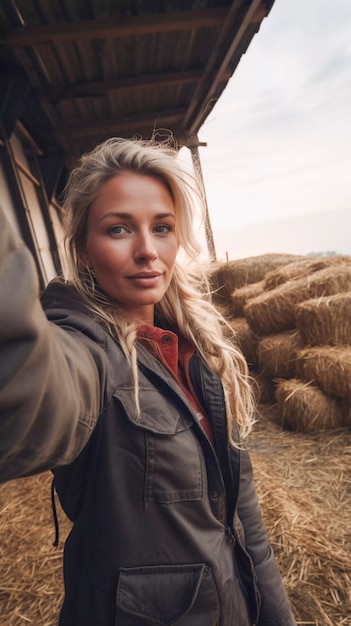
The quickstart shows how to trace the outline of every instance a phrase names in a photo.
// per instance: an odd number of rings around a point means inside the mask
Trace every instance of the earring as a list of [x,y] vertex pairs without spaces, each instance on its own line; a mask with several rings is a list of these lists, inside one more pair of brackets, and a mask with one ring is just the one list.
[[87,278],[86,283],[91,293],[94,294],[95,290],[95,274],[93,268],[89,266],[85,266],[85,273]]

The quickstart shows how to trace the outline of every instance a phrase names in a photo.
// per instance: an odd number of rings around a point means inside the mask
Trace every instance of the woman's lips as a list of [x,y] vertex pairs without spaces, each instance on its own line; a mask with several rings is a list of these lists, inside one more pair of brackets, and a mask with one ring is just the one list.
[[162,275],[160,272],[153,271],[155,272],[140,272],[136,274],[128,276],[127,279],[131,281],[134,285],[142,287],[151,287],[155,286]]

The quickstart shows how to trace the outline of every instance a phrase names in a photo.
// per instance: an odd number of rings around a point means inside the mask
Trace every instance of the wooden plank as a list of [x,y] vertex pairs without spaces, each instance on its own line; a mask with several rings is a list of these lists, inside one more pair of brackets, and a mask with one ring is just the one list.
[[102,134],[106,132],[117,131],[134,128],[138,129],[151,127],[156,129],[162,127],[171,126],[180,122],[186,111],[185,107],[173,110],[156,112],[147,116],[133,116],[129,117],[123,116],[103,121],[91,123],[76,124],[69,128],[69,135],[77,137],[87,135]]
[[174,13],[156,14],[129,17],[107,18],[96,20],[86,20],[78,22],[65,22],[53,24],[42,24],[12,28],[8,29],[7,33],[0,41],[0,46],[27,46],[52,42],[57,44],[61,42],[83,40],[88,40],[123,37],[135,35],[141,35],[207,28],[216,28],[222,25],[228,15],[228,8],[211,8],[206,9]]
[[59,86],[52,86],[37,89],[38,96],[42,99],[54,100],[59,99],[68,99],[82,97],[95,97],[104,95],[113,92],[128,92],[154,86],[160,87],[169,86],[176,84],[183,84],[194,83],[201,79],[203,72],[202,70],[192,70],[190,71],[144,75],[134,78],[100,81],[82,84]]
[[202,123],[204,116],[207,117],[203,109],[199,104],[213,101],[217,89],[222,81],[222,74],[229,69],[231,60],[240,46],[246,31],[252,23],[256,24],[257,11],[261,16],[262,6],[262,0],[252,0],[252,1],[245,14],[238,23],[235,16],[232,26],[233,37],[229,46],[225,47],[223,43],[227,29],[230,25],[229,20],[223,28],[223,32],[219,39],[218,54],[212,56],[206,70],[203,82],[198,85],[197,92],[189,105],[185,118],[185,124],[190,133],[196,133]]

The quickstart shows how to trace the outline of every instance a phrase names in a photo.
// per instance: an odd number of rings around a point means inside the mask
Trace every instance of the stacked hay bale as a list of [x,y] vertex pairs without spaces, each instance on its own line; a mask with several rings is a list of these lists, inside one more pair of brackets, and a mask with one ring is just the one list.
[[216,264],[209,269],[209,279],[213,292],[213,301],[229,321],[236,338],[236,342],[243,353],[252,371],[252,376],[256,379],[255,390],[260,401],[270,401],[274,390],[271,379],[263,373],[257,374],[257,348],[258,338],[256,333],[250,327],[244,313],[245,307],[249,300],[263,293],[264,289],[264,279],[269,273],[290,263],[306,259],[298,255],[272,253]]
[[[351,289],[347,292],[305,301],[295,308],[296,324],[304,347],[296,352],[296,371],[297,381],[290,381],[290,386],[297,388],[296,398],[286,399],[286,394],[292,393],[287,389],[288,381],[279,383],[277,389],[277,400],[282,406],[282,411],[287,425],[308,431],[327,427],[351,425]],[[303,405],[297,415],[297,422],[293,415],[295,401],[304,405],[308,402],[309,411]],[[310,382],[310,389],[301,390],[300,380]]]
[[[350,625],[350,516],[349,473],[351,428],[350,408],[351,398],[350,344],[351,340],[351,257],[300,258],[282,263],[270,271],[258,271],[256,280],[249,273],[246,285],[241,283],[243,260],[238,272],[240,282],[228,296],[228,291],[236,280],[232,276],[223,292],[226,298],[220,305],[236,334],[236,340],[245,355],[258,392],[259,410],[258,419],[249,440],[257,491],[271,543],[276,554],[297,623],[318,626]],[[236,262],[232,262],[230,270],[236,273]],[[260,264],[260,256],[254,261]]]
[[297,262],[306,258],[298,255],[270,253],[236,260],[225,263],[217,263],[208,268],[209,281],[212,288],[213,300],[216,305],[230,322],[231,327],[235,334],[237,344],[244,355],[252,371],[252,376],[255,381],[255,392],[260,402],[268,402],[272,399],[274,391],[271,379],[264,374],[257,372],[257,345],[258,339],[256,334],[250,327],[244,313],[244,308],[250,299],[261,294],[264,290],[264,278],[271,272],[292,262]]
[[[232,327],[236,332],[237,342],[247,360],[257,388],[259,402],[277,402],[284,426],[290,429],[308,432],[351,424],[350,408],[351,402],[351,258],[346,256],[326,257],[319,259],[300,257],[291,262],[285,262],[282,254],[277,267],[267,272],[264,265],[256,271],[257,280],[249,282],[252,275],[247,271],[247,284],[242,286],[243,272],[238,272],[239,279],[235,278],[236,270],[235,261],[230,268],[234,275],[219,293],[226,294],[237,279],[241,283],[233,289],[226,302],[226,311]],[[227,268],[221,275],[226,277]],[[261,258],[256,257],[257,264]]]
[[280,267],[299,260],[307,258],[298,255],[270,253],[227,262],[228,263],[217,263],[211,266],[208,271],[209,279],[213,292],[213,299],[216,304],[226,306],[231,297],[233,291],[239,288],[256,283],[264,279],[268,273]]

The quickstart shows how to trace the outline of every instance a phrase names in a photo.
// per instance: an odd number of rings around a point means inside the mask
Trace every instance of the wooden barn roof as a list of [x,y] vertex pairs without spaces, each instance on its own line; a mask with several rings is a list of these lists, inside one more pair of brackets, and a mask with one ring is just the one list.
[[1,80],[11,84],[21,95],[21,109],[19,119],[44,153],[62,151],[65,157],[66,164],[107,137],[140,135],[146,139],[157,129],[170,129],[180,145],[191,145],[197,141],[197,133],[217,101],[265,16],[269,13],[274,0],[84,0],[4,0],[0,5],[0,44]]

